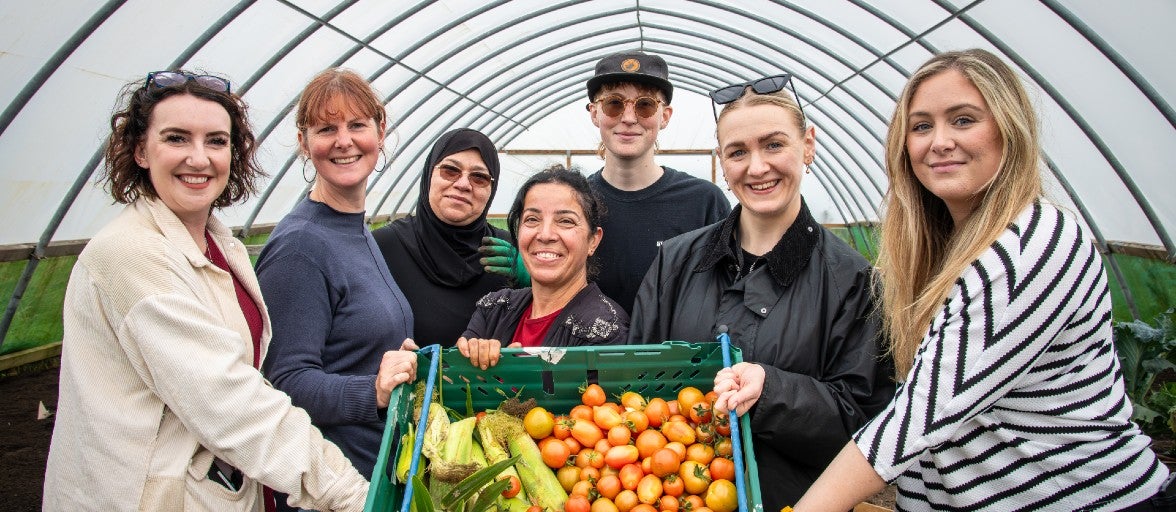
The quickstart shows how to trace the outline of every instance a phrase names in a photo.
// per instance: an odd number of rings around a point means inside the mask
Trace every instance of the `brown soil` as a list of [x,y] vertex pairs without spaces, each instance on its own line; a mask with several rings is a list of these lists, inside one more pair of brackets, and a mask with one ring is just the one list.
[[40,401],[51,411],[56,409],[58,390],[58,368],[40,369],[13,376],[0,377],[0,433],[0,498],[0,512],[31,511],[40,511],[45,468],[52,430],[54,417],[37,421],[38,405]]

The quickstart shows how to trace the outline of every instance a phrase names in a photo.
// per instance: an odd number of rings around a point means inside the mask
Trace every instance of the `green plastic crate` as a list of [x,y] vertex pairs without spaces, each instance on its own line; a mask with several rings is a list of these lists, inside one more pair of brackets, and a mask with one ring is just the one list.
[[[443,404],[462,413],[466,412],[467,384],[474,411],[497,407],[505,397],[520,393],[520,399],[535,398],[540,405],[557,414],[565,414],[580,401],[580,387],[586,382],[598,383],[612,396],[628,390],[635,391],[648,398],[674,399],[681,387],[694,386],[705,391],[712,388],[715,374],[724,366],[720,343],[691,344],[682,342],[666,342],[659,345],[646,345],[529,349],[502,349],[503,356],[498,365],[485,371],[472,366],[455,348],[438,351],[424,350],[418,360],[418,381],[427,380],[435,357],[439,365],[434,377],[440,382]],[[392,482],[390,474],[400,450],[415,448],[398,443],[411,418],[411,388],[401,385],[393,394],[388,412],[388,421],[375,467],[365,508],[365,512],[389,512],[402,510],[406,488],[404,484]],[[745,414],[738,422],[744,471],[741,489],[749,512],[763,511],[756,461],[752,450],[749,420]],[[731,364],[742,360],[739,350],[731,346]]]

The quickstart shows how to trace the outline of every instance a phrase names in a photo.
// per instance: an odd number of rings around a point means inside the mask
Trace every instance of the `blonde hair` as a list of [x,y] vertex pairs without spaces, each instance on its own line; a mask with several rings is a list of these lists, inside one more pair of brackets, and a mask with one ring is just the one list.
[[[910,79],[903,90],[889,125],[886,152],[889,186],[881,232],[881,248],[877,263],[882,284],[880,302],[884,328],[895,365],[897,379],[903,380],[912,367],[915,354],[930,326],[959,277],[975,259],[993,243],[1022,211],[1042,195],[1040,147],[1036,115],[1029,97],[1015,72],[993,53],[978,49],[942,53],[930,59]],[[923,186],[915,176],[906,146],[910,104],[918,87],[929,78],[949,70],[956,70],[970,80],[987,103],[1003,141],[1003,154],[996,174],[981,195],[975,209],[960,226],[955,226],[944,202]]]
[[802,111],[796,99],[785,89],[776,92],[765,94],[755,93],[749,86],[738,99],[723,106],[716,121],[716,140],[719,140],[718,127],[722,119],[730,112],[746,107],[761,105],[770,105],[782,108],[790,112],[796,121],[802,137],[806,129],[806,122]]

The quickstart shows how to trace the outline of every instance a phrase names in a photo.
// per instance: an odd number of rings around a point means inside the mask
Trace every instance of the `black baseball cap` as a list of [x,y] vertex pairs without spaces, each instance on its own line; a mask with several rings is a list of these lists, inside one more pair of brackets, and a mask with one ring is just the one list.
[[592,101],[603,85],[613,83],[626,82],[642,84],[655,87],[662,91],[668,104],[672,101],[673,87],[668,78],[668,68],[664,59],[659,56],[647,54],[640,51],[628,51],[613,54],[605,57],[598,61],[595,67],[595,74],[587,83],[588,100]]

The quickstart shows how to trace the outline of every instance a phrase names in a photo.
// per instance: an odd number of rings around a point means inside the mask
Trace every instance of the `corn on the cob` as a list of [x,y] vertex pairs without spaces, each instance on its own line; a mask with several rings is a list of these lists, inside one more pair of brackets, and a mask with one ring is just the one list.
[[[499,442],[491,428],[493,420],[488,421],[484,418],[476,424],[481,438],[481,442],[488,463],[493,464],[509,459],[510,455],[505,447]],[[509,512],[526,512],[530,506],[525,487],[513,498],[503,498],[499,501],[500,509]],[[499,475],[508,475],[516,477],[522,482],[521,477],[513,465],[503,470]],[[503,413],[491,411],[487,413],[486,418]]]
[[563,489],[555,475],[542,460],[542,456],[535,442],[525,430],[522,422],[519,418],[506,414],[488,414],[481,421],[487,424],[487,428],[499,442],[507,446],[511,454],[520,457],[515,466],[530,501],[546,510],[562,510],[568,498],[567,492]]

